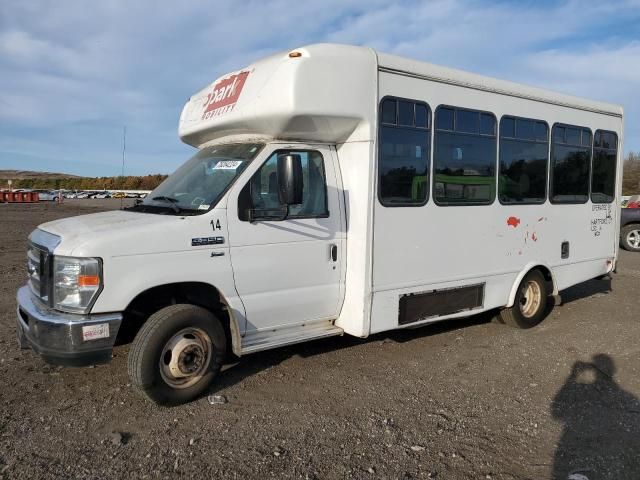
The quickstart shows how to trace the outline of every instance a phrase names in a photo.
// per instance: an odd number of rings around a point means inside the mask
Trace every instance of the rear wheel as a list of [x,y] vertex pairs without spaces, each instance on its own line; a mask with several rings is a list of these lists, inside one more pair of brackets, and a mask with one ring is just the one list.
[[160,405],[175,405],[187,402],[197,397],[210,385],[220,369],[225,358],[226,338],[222,325],[213,313],[201,307],[187,304],[177,304],[161,309],[149,318],[135,337],[128,357],[128,371],[133,385],[146,397]]
[[633,225],[628,225],[622,228],[621,233],[621,243],[624,249],[631,251],[640,251],[640,224],[631,224]]
[[523,279],[518,289],[513,306],[508,308],[503,309],[500,313],[500,317],[505,324],[522,329],[531,328],[537,325],[543,320],[547,303],[548,293],[545,279],[541,272],[537,270],[532,270]]

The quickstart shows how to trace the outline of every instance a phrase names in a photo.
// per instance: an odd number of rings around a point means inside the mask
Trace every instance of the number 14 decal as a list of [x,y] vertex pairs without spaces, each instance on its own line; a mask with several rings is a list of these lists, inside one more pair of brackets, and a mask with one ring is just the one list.
[[210,223],[212,227],[213,231],[220,230],[221,230],[220,220],[214,220],[212,219]]

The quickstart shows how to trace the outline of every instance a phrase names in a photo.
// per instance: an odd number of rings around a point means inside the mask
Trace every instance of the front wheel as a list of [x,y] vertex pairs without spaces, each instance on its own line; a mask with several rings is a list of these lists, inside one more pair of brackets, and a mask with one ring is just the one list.
[[628,225],[622,228],[621,233],[621,242],[622,246],[625,250],[632,251],[640,252],[640,224],[631,224],[633,225]]
[[547,304],[548,294],[546,280],[540,271],[536,270],[531,270],[523,279],[518,289],[513,306],[508,308],[503,309],[500,313],[501,320],[506,324],[514,327],[524,329],[531,328],[539,324],[543,320]]
[[215,315],[202,307],[186,304],[176,304],[162,309],[150,316],[134,339],[128,358],[128,371],[133,385],[145,396],[159,405],[178,405],[192,400],[200,395],[210,385],[222,366],[226,352],[226,338],[222,325]]

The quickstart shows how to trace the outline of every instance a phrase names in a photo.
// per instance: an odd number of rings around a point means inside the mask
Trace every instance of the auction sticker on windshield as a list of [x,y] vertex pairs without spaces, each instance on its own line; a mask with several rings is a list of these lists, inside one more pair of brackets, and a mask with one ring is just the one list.
[[212,168],[215,170],[234,170],[238,168],[243,162],[244,161],[220,161]]

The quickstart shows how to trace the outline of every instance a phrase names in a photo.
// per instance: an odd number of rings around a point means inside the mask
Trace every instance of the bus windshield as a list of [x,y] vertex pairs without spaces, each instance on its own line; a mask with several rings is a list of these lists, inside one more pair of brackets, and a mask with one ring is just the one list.
[[260,151],[264,144],[228,144],[204,148],[179,168],[147,196],[143,202],[135,207],[134,210],[153,213],[184,214],[194,215],[203,213],[214,207],[222,196]]

